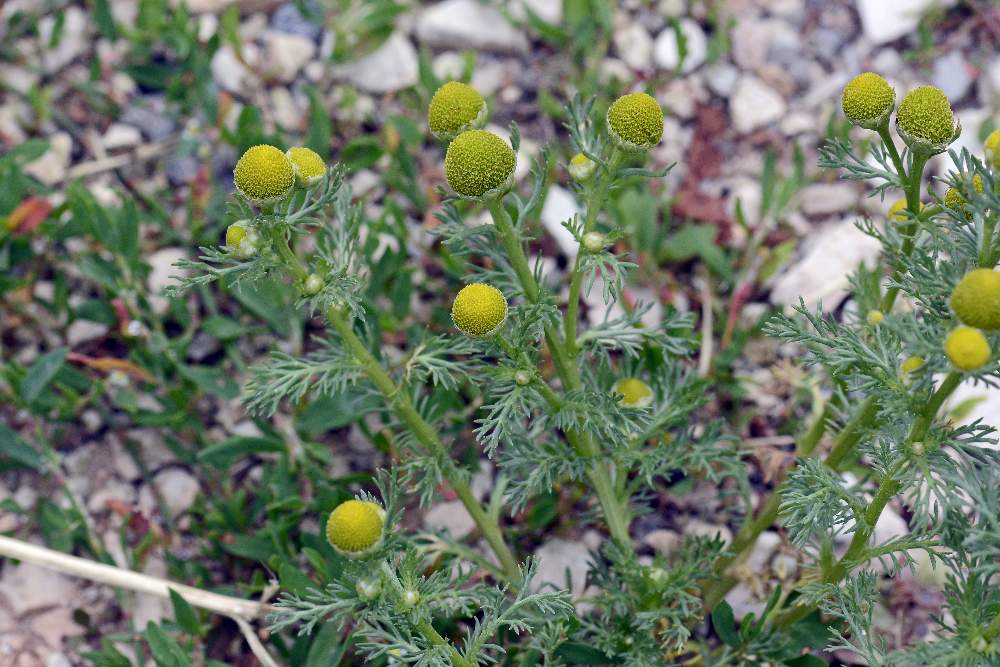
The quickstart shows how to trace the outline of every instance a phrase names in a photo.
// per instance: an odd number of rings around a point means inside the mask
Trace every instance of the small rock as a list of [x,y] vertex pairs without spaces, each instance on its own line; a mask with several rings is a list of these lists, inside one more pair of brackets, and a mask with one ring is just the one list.
[[[173,612],[170,600],[161,596],[142,593],[134,595],[130,618],[135,627],[145,627],[148,622],[158,623],[164,619],[172,617]],[[147,560],[143,569],[143,573],[154,577],[163,578],[167,577],[167,569],[165,561],[158,555],[153,555]]]
[[933,5],[948,6],[954,4],[954,0],[945,0],[941,2],[937,0],[856,0],[856,5],[865,34],[869,41],[877,45],[893,41],[913,32],[925,11]]
[[169,303],[162,295],[162,291],[166,286],[175,282],[175,278],[185,275],[185,271],[175,266],[178,261],[187,258],[187,251],[182,248],[169,247],[161,249],[149,256],[148,261],[152,269],[149,275],[147,284],[153,309],[158,315],[166,312]]
[[269,72],[276,76],[278,80],[287,83],[294,81],[307,63],[311,60],[316,50],[315,42],[306,37],[273,30],[265,30],[262,36],[263,50],[262,62]]
[[337,69],[337,74],[364,91],[375,94],[382,94],[404,89],[416,84],[419,78],[418,57],[415,48],[404,34],[396,31],[377,50],[357,61],[346,64]]
[[53,13],[45,16],[38,23],[39,38],[40,44],[44,45],[41,54],[43,71],[50,74],[61,69],[73,61],[85,51],[88,45],[87,32],[89,20],[84,12],[78,6],[70,5],[62,14],[62,24],[56,44],[51,45],[56,25],[56,17]]
[[684,534],[689,535],[711,537],[719,536],[725,545],[731,544],[733,538],[731,529],[724,525],[714,525],[700,519],[691,519],[684,528]]
[[513,17],[518,20],[527,20],[529,11],[544,22],[554,25],[562,24],[563,14],[562,0],[522,0],[510,3],[510,10]]
[[[173,120],[159,112],[142,106],[133,105],[126,109],[118,120],[122,123],[133,126],[151,141],[160,141],[165,139],[173,133],[176,126]],[[163,105],[158,101],[151,101],[150,106],[158,107]]]
[[553,237],[560,249],[571,260],[577,256],[578,244],[572,233],[561,224],[582,213],[582,211],[573,194],[561,186],[553,185],[548,192],[540,216],[542,223],[549,235]]
[[175,155],[168,160],[165,167],[165,173],[171,185],[176,186],[186,185],[193,181],[197,175],[201,162],[193,155]]
[[219,341],[214,337],[202,331],[200,331],[195,334],[187,348],[186,352],[186,356],[188,360],[198,363],[203,361],[210,356],[218,352],[221,348]]
[[937,59],[934,64],[932,80],[933,84],[941,89],[953,105],[966,95],[973,82],[968,65],[960,51],[953,51]]
[[240,94],[258,86],[259,82],[255,74],[249,70],[237,56],[231,45],[227,43],[221,46],[213,55],[210,66],[213,79],[218,86],[227,91]]
[[764,531],[758,537],[745,562],[747,566],[752,572],[757,573],[763,572],[774,553],[780,545],[782,541],[781,536],[777,533],[773,531]]
[[782,120],[780,124],[780,131],[787,136],[794,136],[817,131],[815,114],[807,111],[800,111],[787,114]]
[[288,89],[283,86],[276,86],[270,90],[271,106],[274,120],[281,127],[287,130],[294,130],[300,125],[303,116],[302,112],[295,103],[294,99]]
[[108,481],[92,493],[87,501],[87,509],[92,513],[98,513],[107,510],[109,501],[117,501],[130,505],[136,501],[136,493],[133,485],[115,481]]
[[306,8],[311,15],[307,17],[302,14],[297,4],[289,2],[278,7],[272,15],[271,20],[271,27],[275,30],[305,37],[314,41],[319,38],[322,28],[316,21],[314,17],[323,17],[323,9],[318,2],[306,2]]
[[4,63],[4,84],[19,93],[26,94],[37,84],[40,79],[40,75],[35,71],[30,70],[26,68],[15,66],[9,63]]
[[676,549],[680,542],[680,536],[674,531],[663,529],[656,529],[646,534],[643,539],[643,542],[658,552],[663,555],[669,555]]
[[79,599],[80,592],[74,579],[49,569],[23,562],[16,566],[9,560],[4,562],[2,575],[0,579],[0,587],[13,612],[18,615],[51,607],[63,608]]
[[48,137],[49,147],[45,153],[25,166],[23,171],[46,185],[55,185],[64,179],[70,162],[73,144],[71,136],[65,132],[59,132]]
[[130,147],[138,145],[143,140],[140,131],[132,125],[117,122],[111,124],[105,132],[102,138],[102,143],[105,149],[109,151],[117,149]]
[[619,82],[623,83],[630,82],[634,79],[634,75],[627,65],[621,60],[617,58],[606,58],[599,64],[598,71],[600,79],[603,83]]
[[590,553],[587,546],[579,542],[573,542],[559,538],[552,538],[537,549],[538,569],[532,584],[533,590],[540,590],[544,584],[550,584],[561,590],[566,590],[568,575],[571,581],[570,592],[576,598],[583,593],[589,568]]
[[83,319],[78,319],[71,323],[67,329],[66,334],[67,344],[71,347],[76,347],[84,343],[94,340],[102,338],[108,334],[109,328],[107,325]]
[[424,10],[417,18],[416,33],[418,39],[429,46],[456,49],[472,49],[516,54],[526,52],[529,42],[521,31],[510,25],[498,9],[474,0],[444,0]]
[[430,530],[447,532],[452,539],[462,539],[473,531],[477,525],[460,500],[435,504],[425,515],[424,520],[425,524]]
[[1000,97],[1000,55],[992,59],[987,66],[985,72],[985,80],[989,82],[990,86],[995,97]]
[[794,579],[798,571],[799,565],[796,558],[788,554],[781,553],[776,556],[773,561],[771,566],[773,572],[778,579],[785,581]]
[[433,58],[431,66],[432,71],[437,78],[444,81],[460,79],[465,69],[465,59],[460,53],[453,51],[444,51]]
[[[187,511],[194,503],[200,491],[200,485],[197,479],[185,471],[177,468],[171,468],[161,472],[155,476],[153,482],[167,510],[174,518]],[[149,487],[145,486],[140,493],[139,504],[140,508],[147,512],[151,512],[158,507],[156,500]]]
[[857,229],[852,218],[828,225],[814,233],[809,242],[809,248],[801,259],[777,277],[771,293],[771,303],[787,305],[798,304],[801,296],[808,309],[813,309],[822,301],[828,308],[832,307],[846,296],[849,274],[853,272],[859,263],[871,264],[879,255],[881,243]]
[[741,134],[745,134],[778,120],[785,114],[786,108],[785,100],[775,91],[758,78],[751,75],[744,75],[739,81],[730,102],[730,111],[735,129]]
[[848,183],[818,183],[804,187],[800,194],[801,209],[804,214],[811,217],[819,217],[851,210],[857,206],[859,197],[855,189]]
[[766,606],[765,601],[758,598],[747,584],[741,582],[726,594],[725,599],[732,607],[734,618],[738,621],[749,613],[754,613],[758,618]]
[[725,62],[719,62],[706,69],[705,74],[706,83],[711,91],[717,95],[724,98],[728,98],[732,93],[735,88],[739,75],[739,70],[730,64]]
[[[682,73],[689,73],[703,64],[707,56],[707,38],[700,25],[695,21],[685,18],[679,22],[681,31],[685,38],[687,52],[683,60]],[[654,47],[654,58],[658,67],[667,70],[675,70],[681,61],[676,32],[670,25],[657,36]]]
[[619,56],[631,69],[643,71],[650,69],[652,65],[653,47],[653,40],[643,26],[636,21],[614,31],[613,37],[615,46]]
[[470,84],[484,96],[489,96],[494,94],[510,78],[507,67],[502,62],[496,61],[489,61],[481,63],[477,62]]

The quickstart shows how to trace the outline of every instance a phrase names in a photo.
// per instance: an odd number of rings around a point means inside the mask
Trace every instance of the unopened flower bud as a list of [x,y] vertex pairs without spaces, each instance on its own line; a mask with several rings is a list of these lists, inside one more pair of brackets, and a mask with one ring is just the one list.
[[991,132],[984,141],[984,155],[986,163],[996,172],[1000,172],[1000,129],[996,129]]
[[515,383],[519,386],[528,386],[531,382],[531,376],[528,372],[523,370],[518,370],[520,371],[515,372],[514,377]]
[[582,236],[582,244],[585,250],[591,254],[595,254],[603,250],[607,243],[605,235],[599,232],[588,232]]
[[961,134],[961,124],[957,122],[949,101],[943,91],[933,86],[921,86],[909,92],[902,101],[896,115],[897,132],[912,151],[927,156],[944,152],[949,144],[956,140]]
[[871,326],[876,326],[882,322],[884,318],[884,314],[881,310],[873,309],[867,312],[866,319],[867,323]]
[[594,173],[598,164],[582,153],[578,153],[571,158],[567,168],[572,178],[580,182],[588,180]]
[[876,129],[886,122],[895,105],[895,91],[882,76],[871,72],[867,72],[854,77],[844,88],[842,94],[842,108],[845,114],[854,124],[867,129]]
[[401,600],[402,606],[406,609],[411,609],[418,604],[420,600],[420,596],[418,592],[413,590],[407,590],[402,593]]
[[651,404],[653,397],[653,391],[646,383],[637,378],[622,378],[617,381],[613,388],[613,392],[622,396],[618,403],[623,407],[630,408],[643,408],[647,407]]
[[1000,272],[987,268],[980,268],[972,271],[965,275],[953,290],[950,299],[951,308],[962,323],[969,326],[987,330],[1000,330]]
[[317,273],[311,273],[304,282],[302,290],[305,294],[311,296],[320,292],[324,286],[324,281]]
[[377,578],[366,578],[364,579],[360,579],[356,584],[356,591],[361,600],[370,601],[377,597],[381,588],[381,581]]
[[966,326],[958,326],[948,334],[944,344],[944,350],[951,363],[961,371],[973,371],[985,365],[990,360],[991,352],[989,343],[983,334],[977,329]]

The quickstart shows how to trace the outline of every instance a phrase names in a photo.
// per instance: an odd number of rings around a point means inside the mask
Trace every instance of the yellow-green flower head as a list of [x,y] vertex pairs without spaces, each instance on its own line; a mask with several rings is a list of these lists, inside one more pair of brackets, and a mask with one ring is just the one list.
[[451,314],[455,326],[464,333],[470,336],[479,337],[489,336],[495,333],[506,319],[508,310],[506,298],[500,290],[490,285],[483,283],[472,283],[460,290],[453,303]]
[[285,152],[292,164],[297,182],[303,187],[309,187],[320,181],[326,173],[327,167],[325,162],[318,153],[306,147],[294,147]]
[[653,397],[653,391],[646,383],[637,378],[622,378],[617,381],[613,387],[613,392],[621,396],[619,403],[622,407],[631,408],[643,408],[647,407],[651,404]]
[[597,164],[583,153],[577,153],[571,159],[567,168],[571,176],[574,180],[582,182],[588,180],[595,172]]
[[471,199],[490,199],[508,190],[512,185],[516,162],[516,155],[510,146],[499,137],[487,131],[478,129],[462,132],[449,144],[445,159],[445,174],[450,187],[460,196]]
[[[907,202],[905,198],[900,198],[891,205],[887,212],[887,216],[890,221],[905,222],[909,220],[906,214]],[[921,204],[918,210],[924,208]]]
[[1000,272],[985,268],[981,268],[972,271],[964,276],[952,292],[950,300],[951,307],[957,317],[963,324],[987,330],[1000,330]]
[[260,241],[259,236],[247,220],[240,220],[228,226],[226,231],[225,242],[228,251],[239,259],[248,259],[256,254],[260,246]]
[[[971,219],[972,215],[967,209],[967,201],[961,189],[954,187],[949,187],[943,200],[946,207],[956,211],[964,212],[966,219]],[[983,193],[983,184],[981,175],[975,174],[973,177],[973,186],[978,193]]]
[[987,163],[995,171],[1000,172],[1000,129],[995,129],[987,137],[984,143],[984,156]]
[[946,354],[953,366],[962,371],[971,371],[981,367],[989,361],[991,354],[991,350],[988,342],[982,332],[977,329],[966,326],[958,326],[948,334],[944,344],[944,349]]
[[357,557],[369,552],[381,542],[383,534],[385,511],[377,503],[355,499],[346,501],[337,506],[331,513],[326,525],[326,535],[329,542],[339,553],[348,557]]
[[900,367],[900,373],[905,379],[912,373],[920,368],[925,364],[924,359],[918,356],[912,355],[904,360]]
[[294,167],[286,154],[271,145],[258,145],[250,148],[239,159],[234,169],[234,183],[237,189],[242,195],[255,204],[262,205],[273,203],[285,198],[291,191],[295,181]]
[[646,93],[636,92],[619,97],[608,109],[606,119],[609,133],[617,145],[625,150],[634,151],[647,150],[658,143],[662,137],[664,126],[664,118],[662,109],[656,99]]
[[884,314],[881,310],[873,309],[869,310],[866,316],[866,322],[871,326],[876,326],[882,322],[884,318]]
[[450,81],[441,86],[434,94],[428,108],[428,125],[433,135],[442,140],[451,140],[466,130],[480,128],[485,124],[488,112],[486,102],[479,92],[467,84],[455,81]]
[[896,115],[896,126],[899,134],[914,152],[926,155],[931,155],[943,152],[961,134],[961,126],[955,117],[947,97],[939,88],[932,86],[921,86],[911,91],[904,97]]
[[886,123],[895,105],[895,91],[882,76],[871,72],[866,72],[855,77],[844,87],[842,95],[842,107],[845,114],[855,125],[869,129],[875,129]]

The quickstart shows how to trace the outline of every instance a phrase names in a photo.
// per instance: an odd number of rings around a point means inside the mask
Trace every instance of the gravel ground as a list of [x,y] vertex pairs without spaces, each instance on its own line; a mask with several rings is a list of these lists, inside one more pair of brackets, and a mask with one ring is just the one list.
[[[956,147],[981,153],[982,129],[1000,108],[1000,10],[987,1],[962,3],[927,23],[928,40],[921,40],[915,28],[923,0],[729,0],[711,14],[706,3],[677,0],[619,2],[609,56],[599,66],[599,76],[630,88],[650,82],[668,113],[664,141],[652,154],[656,167],[679,162],[665,186],[676,216],[716,224],[722,241],[737,247],[745,240],[733,217],[739,200],[751,226],[757,224],[764,153],[773,149],[786,170],[795,144],[802,149],[809,182],[782,218],[796,243],[792,258],[744,308],[744,318],[803,299],[832,309],[845,298],[848,272],[878,253],[877,245],[853,227],[860,213],[883,219],[887,203],[864,198],[862,185],[840,181],[816,168],[817,146],[839,105],[839,90],[856,72],[879,71],[902,93],[922,82],[940,86],[952,101],[965,129]],[[420,49],[428,51],[434,73],[443,78],[460,73],[466,48],[477,55],[472,85],[495,100],[496,124],[519,121],[526,156],[559,134],[559,128],[535,110],[540,89],[565,90],[570,64],[521,22],[527,8],[552,25],[564,21],[560,0],[526,0],[507,3],[510,24],[495,6],[470,0],[423,3],[399,18],[396,31],[376,50],[354,61],[327,66],[335,42],[328,30],[301,15],[292,2],[188,0],[205,42],[220,30],[220,17],[231,4],[239,9],[240,54],[227,41],[210,60],[211,81],[226,104],[224,125],[234,126],[244,106],[257,107],[267,126],[300,135],[308,130],[308,86],[318,87],[337,124],[352,133],[380,131],[385,115],[404,109],[400,93],[418,82]],[[236,157],[203,118],[186,116],[124,73],[125,44],[100,36],[84,5],[69,5],[63,12],[59,45],[46,49],[56,16],[43,18],[38,39],[22,39],[12,46],[20,58],[0,64],[0,146],[6,151],[32,137],[47,137],[51,148],[27,168],[29,174],[55,189],[45,198],[56,207],[65,198],[61,185],[77,178],[102,202],[115,202],[122,187],[159,197],[166,207],[181,207],[207,179],[225,184]],[[110,554],[119,554],[123,516],[140,517],[154,525],[167,512],[177,531],[155,548],[182,554],[192,549],[184,520],[203,487],[196,471],[178,461],[168,444],[169,429],[128,424],[89,410],[58,444],[66,484],[76,493]],[[169,603],[143,596],[117,598],[112,591],[25,565],[4,564],[0,573],[0,665],[75,665],[96,636],[172,615]],[[737,368],[752,389],[746,401],[759,416],[750,427],[754,479],[762,482],[787,456],[788,439],[776,432],[795,384],[794,352],[762,339],[749,345]],[[681,532],[732,534],[713,489],[663,500],[663,512],[638,522],[635,534],[651,550],[671,550]],[[40,334],[18,329],[18,318],[0,318],[0,352],[28,365],[51,346],[63,344],[82,354],[109,353],[108,326],[84,319],[51,321]],[[778,532],[766,532],[748,560],[745,580],[728,598],[739,614],[760,609],[773,582],[795,578],[799,563]],[[914,579],[904,574],[875,618],[891,635],[920,637],[941,599],[933,572]],[[580,569],[600,534],[550,536],[538,547],[542,578],[561,583],[565,567]],[[541,218],[550,237],[540,244],[557,260],[571,248],[561,246],[561,223],[576,205],[568,189],[553,186]],[[216,417],[210,437],[258,434],[237,400],[205,399],[199,409]],[[2,473],[0,499],[11,499],[27,511],[53,490],[53,483],[27,473]],[[459,502],[441,502],[423,516],[424,525],[463,536],[474,528]],[[150,254],[149,292],[157,294],[174,273],[173,263],[191,250],[166,244]],[[333,464],[345,471],[370,468],[382,459],[353,433]],[[351,176],[355,192],[376,208],[385,194],[378,163]],[[983,397],[970,414],[1000,426],[1000,395],[969,388],[955,400]],[[81,99],[83,81],[97,86],[121,107],[118,115],[97,114]],[[62,112],[40,123],[24,93],[40,82],[48,87],[47,103]],[[428,192],[440,180],[439,149],[429,147],[419,161]],[[883,539],[907,531],[900,512],[886,511],[876,531]],[[120,24],[137,20],[133,0],[111,0],[111,11]],[[0,38],[10,17],[36,2],[11,0],[0,6]],[[0,510],[0,531],[26,534],[22,516]],[[696,307],[697,291],[680,290],[665,297],[681,307]],[[669,76],[680,63],[674,19],[687,41],[681,77]],[[0,420],[29,431],[29,418],[0,408]],[[193,354],[209,358],[218,351],[218,342],[206,335]],[[149,573],[166,574],[163,554],[153,553],[145,565]],[[269,339],[248,337],[248,357],[268,349]],[[635,294],[663,295],[670,290],[638,285]],[[43,280],[33,287],[36,296],[52,293],[54,285]],[[488,491],[491,472],[486,464],[477,490]],[[719,59],[712,52],[726,35],[730,46]],[[100,56],[100,74],[92,80],[89,66]],[[940,158],[930,171],[940,174],[945,164]]]

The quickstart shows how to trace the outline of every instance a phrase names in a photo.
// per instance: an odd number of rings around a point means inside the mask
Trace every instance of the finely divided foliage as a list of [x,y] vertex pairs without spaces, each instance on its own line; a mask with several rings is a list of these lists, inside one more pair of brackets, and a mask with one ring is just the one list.
[[[1000,203],[997,175],[970,153],[951,154],[956,169],[945,179],[965,196],[965,210],[948,209],[924,187],[923,166],[941,142],[899,152],[889,131],[893,97],[885,93],[878,117],[861,119],[882,140],[865,156],[841,139],[827,144],[820,164],[874,184],[872,195],[905,195],[906,209],[890,222],[863,220],[858,227],[883,244],[883,265],[860,268],[852,280],[853,303],[839,319],[821,306],[771,318],[769,333],[804,347],[812,368],[832,386],[815,423],[797,442],[796,459],[770,496],[754,506],[739,445],[723,424],[694,419],[712,383],[695,372],[687,358],[696,346],[693,316],[669,309],[653,320],[648,304],[616,308],[634,264],[614,247],[625,231],[601,214],[609,191],[667,175],[640,169],[636,145],[656,140],[654,99],[642,95],[642,118],[631,118],[628,103],[607,117],[590,101],[574,100],[565,113],[574,151],[595,163],[594,170],[577,170],[573,186],[584,212],[563,224],[579,245],[565,288],[527,249],[553,164],[547,149],[533,162],[527,198],[503,181],[512,168],[507,149],[477,152],[475,169],[495,176],[488,186],[445,198],[436,216],[455,284],[484,283],[510,305],[496,330],[423,335],[400,354],[382,353],[373,305],[365,302],[373,229],[335,166],[315,185],[301,184],[287,199],[258,209],[241,199],[232,206],[232,219],[258,235],[253,251],[207,248],[178,291],[216,280],[246,284],[266,278],[286,278],[301,293],[300,308],[324,317],[330,329],[304,356],[276,352],[246,386],[246,406],[263,417],[317,395],[366,394],[387,417],[398,467],[378,476],[378,495],[360,497],[385,509],[384,540],[327,568],[324,587],[282,597],[272,617],[272,630],[308,633],[329,622],[354,636],[357,651],[396,664],[473,666],[517,659],[510,664],[812,664],[803,653],[827,646],[851,651],[872,664],[1000,664],[1000,462],[992,429],[978,423],[959,426],[939,416],[945,401],[963,379],[994,384],[998,376],[996,356],[966,372],[943,343],[958,323],[948,304],[952,289],[969,270],[994,267],[1000,256],[995,230]],[[504,524],[535,500],[570,481],[594,493],[586,519],[605,526],[610,538],[590,556],[586,606],[575,607],[568,592],[533,581],[538,566],[527,551],[515,552]],[[689,535],[671,554],[640,560],[629,528],[667,481],[681,476],[714,483],[746,517],[734,541]],[[949,617],[940,620],[934,641],[893,652],[871,627],[879,580],[872,567],[880,563],[890,575],[913,565],[917,550],[948,574]],[[737,625],[725,597],[758,535],[777,520],[810,564],[798,582],[774,589],[760,618],[750,613]],[[476,545],[441,534],[411,534],[400,526],[404,493],[428,502],[449,486],[486,542]],[[499,472],[488,500],[473,493],[470,468],[452,456],[471,446],[495,461]],[[905,507],[911,532],[876,542],[878,518],[897,499]],[[613,388],[621,378],[635,378],[651,388],[650,405],[631,408]],[[579,302],[597,288],[608,313],[581,325]],[[622,127],[646,127],[642,142],[609,141],[606,117]],[[920,95],[909,98],[908,135],[921,135]],[[457,413],[441,394],[473,397],[480,407]],[[484,316],[477,303],[462,304],[463,321]],[[819,447],[826,430],[834,432],[832,452]],[[315,238],[311,255],[299,241],[308,233]],[[471,224],[483,208],[493,224]],[[512,125],[510,150],[516,154],[520,135]],[[984,332],[993,350],[1000,340]]]

